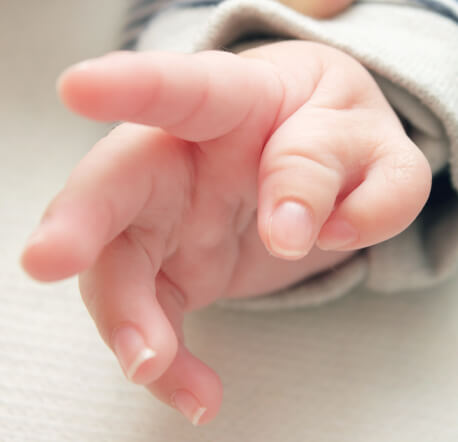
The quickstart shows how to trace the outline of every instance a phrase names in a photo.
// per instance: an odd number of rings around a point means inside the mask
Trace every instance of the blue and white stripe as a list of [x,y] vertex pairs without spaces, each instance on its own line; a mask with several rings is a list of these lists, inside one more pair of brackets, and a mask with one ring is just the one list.
[[[124,28],[121,45],[123,49],[132,49],[134,48],[141,33],[147,25],[155,16],[164,11],[177,8],[194,8],[211,6],[215,6],[225,0],[131,0],[132,2],[128,9],[127,18]],[[357,3],[378,3],[402,6],[417,7],[433,12],[458,23],[458,0],[357,0]]]
[[124,28],[122,43],[123,49],[134,49],[139,36],[150,21],[158,14],[167,10],[178,8],[194,8],[206,6],[215,6],[225,0],[133,0],[127,12],[128,16]]
[[356,3],[373,3],[393,5],[400,6],[415,7],[424,9],[435,13],[452,20],[456,23],[458,23],[458,0],[357,0]]

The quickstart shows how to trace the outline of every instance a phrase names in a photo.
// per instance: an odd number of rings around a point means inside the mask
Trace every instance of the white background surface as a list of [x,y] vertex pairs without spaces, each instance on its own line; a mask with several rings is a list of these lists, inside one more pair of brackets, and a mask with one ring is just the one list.
[[187,339],[192,349],[222,375],[226,395],[220,415],[211,425],[195,429],[176,413],[124,379],[113,356],[102,343],[79,298],[75,280],[43,286],[28,279],[17,266],[22,243],[37,222],[47,202],[62,185],[71,168],[108,127],[83,120],[67,112],[56,98],[54,84],[59,72],[73,62],[103,53],[116,46],[125,0],[34,1],[20,0],[0,0],[0,224],[0,441],[95,441],[99,442],[174,441],[268,441],[356,442],[360,441],[457,442],[458,436],[458,277],[436,291],[402,294],[388,298],[361,290],[322,308],[282,313],[240,313],[211,308],[187,318]]

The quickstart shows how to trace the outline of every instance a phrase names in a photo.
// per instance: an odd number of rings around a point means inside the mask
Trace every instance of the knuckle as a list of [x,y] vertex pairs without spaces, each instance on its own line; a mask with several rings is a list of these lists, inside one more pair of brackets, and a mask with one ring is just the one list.
[[412,184],[413,180],[418,188],[426,188],[430,187],[432,174],[429,164],[423,153],[415,146],[412,148],[404,149],[400,149],[390,155],[389,166],[391,166],[386,169],[388,173],[388,178],[391,182],[398,183]]
[[430,194],[432,179],[432,172],[429,164],[423,153],[409,140],[409,144],[407,148],[398,149],[387,157],[387,162],[383,168],[386,184],[397,193],[400,206],[404,209],[411,206],[411,210],[416,213],[421,209],[426,202]]
[[412,178],[415,178],[417,170],[417,159],[415,155],[408,151],[400,151],[402,152],[397,152],[389,158],[388,166],[384,170],[386,178],[389,183],[397,185],[405,183],[406,184],[410,184]]
[[313,177],[324,183],[340,185],[344,174],[342,165],[333,153],[324,149],[320,151],[312,149],[305,149],[298,147],[289,147],[291,148],[282,149],[268,164],[265,171],[266,176],[276,175],[280,173],[288,174],[293,172],[303,176],[307,180]]

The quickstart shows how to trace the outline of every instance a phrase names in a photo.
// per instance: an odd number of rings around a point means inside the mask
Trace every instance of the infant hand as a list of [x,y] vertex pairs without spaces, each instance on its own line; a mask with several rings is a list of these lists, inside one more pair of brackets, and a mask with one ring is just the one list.
[[368,72],[351,57],[323,45],[294,41],[266,45],[237,55],[215,51],[186,55],[163,53],[116,53],[72,67],[60,79],[60,93],[67,106],[92,119],[126,121],[97,143],[76,168],[63,189],[47,209],[43,221],[24,251],[23,266],[34,277],[48,282],[80,273],[81,294],[105,342],[115,352],[127,376],[178,409],[194,423],[207,423],[217,414],[223,392],[218,376],[185,348],[182,330],[183,314],[223,297],[255,295],[285,287],[348,257],[353,251],[386,240],[406,228],[419,213],[429,194],[431,174],[427,161],[410,139]]

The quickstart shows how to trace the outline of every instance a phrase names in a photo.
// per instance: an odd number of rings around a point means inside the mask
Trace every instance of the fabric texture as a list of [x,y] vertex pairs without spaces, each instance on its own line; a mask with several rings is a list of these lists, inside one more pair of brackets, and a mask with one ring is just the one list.
[[[135,47],[140,35],[144,30],[145,26],[153,19],[166,10],[181,8],[199,8],[205,6],[216,6],[225,0],[131,0],[130,7],[127,16],[122,45],[125,49],[131,49]],[[356,0],[367,3],[396,4],[400,6],[404,6],[422,8],[451,19],[458,22],[457,4],[457,0]],[[280,2],[300,12],[304,7],[307,2],[306,0],[277,0]]]
[[424,153],[429,161],[435,176],[432,195],[422,213],[410,227],[395,238],[369,248],[336,269],[308,280],[275,294],[250,299],[223,301],[226,306],[255,309],[286,308],[321,303],[342,295],[361,283],[378,292],[389,293],[433,286],[449,277],[458,267],[458,198],[455,192],[458,188],[458,53],[458,27],[456,22],[458,3],[454,1],[359,1],[343,13],[329,20],[319,20],[307,17],[277,2],[270,0],[227,0],[216,6],[211,2],[191,2],[175,7],[171,6],[153,18],[138,40],[137,50],[159,49],[186,52],[213,49],[238,51],[244,44],[247,48],[261,43],[259,38],[299,39],[316,41],[330,45],[349,53],[369,69],[394,109],[407,125],[409,135]]

